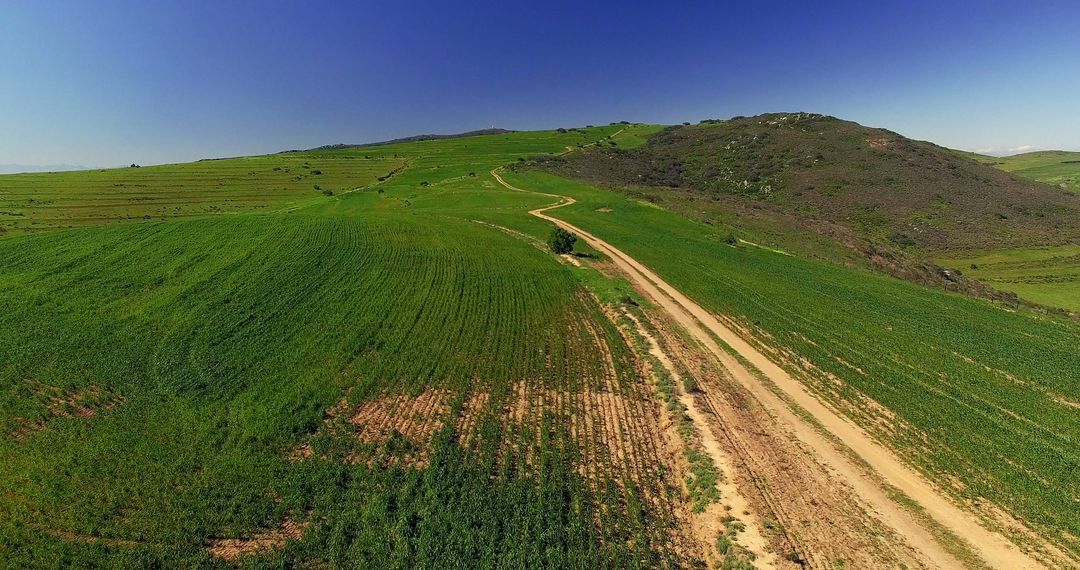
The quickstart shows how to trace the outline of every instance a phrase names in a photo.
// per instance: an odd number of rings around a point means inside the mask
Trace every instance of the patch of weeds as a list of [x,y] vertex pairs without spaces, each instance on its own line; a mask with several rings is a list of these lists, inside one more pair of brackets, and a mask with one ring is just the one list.
[[745,530],[745,525],[733,517],[729,516],[723,519],[724,527],[717,536],[715,545],[719,553],[723,558],[719,568],[723,570],[752,570],[754,567],[752,563],[755,558],[754,554],[737,543],[737,534]]

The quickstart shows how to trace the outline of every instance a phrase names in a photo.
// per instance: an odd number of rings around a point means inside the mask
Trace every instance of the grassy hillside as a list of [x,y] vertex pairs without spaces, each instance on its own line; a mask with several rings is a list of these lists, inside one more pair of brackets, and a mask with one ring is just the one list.
[[[550,152],[613,132],[614,128],[564,135],[547,132],[350,151],[321,151],[265,159],[325,165],[367,161],[364,154],[409,156],[411,169],[375,187],[347,194],[317,195],[307,207],[282,212],[121,223],[0,237],[0,530],[0,549],[7,564],[22,567],[224,566],[214,552],[242,551],[247,540],[304,539],[262,556],[273,564],[330,564],[360,567],[448,567],[462,564],[651,567],[685,562],[673,517],[674,481],[662,471],[654,434],[642,426],[655,413],[623,341],[571,271],[523,239],[472,219],[520,216],[546,198],[499,191],[471,174],[531,153]],[[91,195],[102,172],[63,180],[87,185],[78,194]],[[335,190],[368,183],[367,171],[356,178],[339,177]],[[27,219],[56,217],[29,207]],[[64,212],[64,200],[48,204]]]
[[[1047,306],[1063,308],[1075,312],[1080,312],[1080,276],[1077,271],[1076,241],[1069,245],[1056,247],[977,249],[973,251],[942,255],[938,260],[941,265],[964,271],[966,275],[990,284],[998,289],[1014,292],[1022,297]],[[960,151],[955,152],[987,165],[1075,193],[1080,193],[1080,152],[1056,151],[1040,151],[1004,157],[995,157]]]
[[1064,308],[1080,314],[1080,244],[1045,248],[1010,249],[987,252],[972,252],[964,255],[937,259],[942,266],[958,268],[970,277],[984,281],[999,289],[1016,293],[1022,297],[1044,305]]
[[118,221],[184,218],[255,211],[274,211],[319,200],[327,192],[343,192],[374,181],[405,164],[402,159],[389,155],[362,155],[333,159],[315,159],[309,156],[294,153],[257,157],[202,161],[193,163],[145,167],[72,172],[10,175],[0,178],[0,233],[93,225]]
[[1023,177],[1038,181],[1076,193],[1080,193],[1080,152],[1060,151],[1038,151],[1005,157],[991,157],[969,153],[964,154],[974,157],[981,162],[995,167],[1007,172],[1011,172]]
[[656,271],[661,277],[714,312],[732,317],[740,328],[755,332],[771,353],[826,399],[832,401],[957,496],[973,505],[988,497],[1074,551],[1079,551],[1080,517],[1074,506],[1080,495],[1078,439],[1080,435],[1076,406],[1080,405],[1080,356],[1075,350],[1080,323],[1009,311],[997,305],[879,275],[745,245],[729,246],[726,229],[688,219],[672,211],[545,173],[521,169],[506,177],[516,186],[573,196],[579,203],[558,210],[558,216],[603,238]]

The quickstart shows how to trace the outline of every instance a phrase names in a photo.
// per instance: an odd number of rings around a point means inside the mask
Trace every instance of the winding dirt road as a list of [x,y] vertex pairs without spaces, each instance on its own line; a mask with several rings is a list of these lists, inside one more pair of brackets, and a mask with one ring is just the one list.
[[[962,509],[936,490],[928,480],[905,464],[889,449],[875,440],[857,425],[822,403],[799,382],[715,317],[666,282],[649,269],[609,243],[576,226],[547,214],[551,210],[576,203],[571,197],[520,189],[509,184],[500,176],[498,168],[490,172],[496,181],[509,190],[543,195],[558,199],[556,203],[532,210],[530,214],[578,235],[593,248],[606,254],[637,287],[707,348],[755,398],[844,480],[877,517],[922,554],[929,567],[960,568],[965,567],[913,513],[889,497],[885,486],[896,488],[922,508],[927,516],[970,546],[988,566],[1005,570],[1045,568],[1001,535],[984,527],[974,515]],[[779,394],[773,391],[715,341],[713,335],[720,339],[771,380]],[[833,437],[828,437],[795,412],[784,399],[798,405]],[[858,465],[844,451],[856,455],[872,468],[872,474]],[[841,441],[847,449],[842,449],[833,441]]]

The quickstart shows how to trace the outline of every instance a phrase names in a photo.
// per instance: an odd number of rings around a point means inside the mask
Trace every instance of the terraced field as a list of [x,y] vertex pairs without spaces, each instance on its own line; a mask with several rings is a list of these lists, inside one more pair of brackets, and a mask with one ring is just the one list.
[[76,172],[9,175],[0,179],[0,233],[91,225],[124,220],[158,220],[255,211],[272,211],[293,204],[311,203],[327,193],[347,191],[372,182],[403,165],[403,160],[391,157],[356,156],[345,159],[316,160],[294,153],[284,155],[204,161],[186,164]]

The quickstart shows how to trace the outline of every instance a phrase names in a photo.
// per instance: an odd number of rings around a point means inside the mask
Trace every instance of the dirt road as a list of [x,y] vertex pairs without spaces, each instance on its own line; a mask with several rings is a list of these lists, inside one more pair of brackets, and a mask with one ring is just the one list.
[[[890,450],[875,440],[855,424],[821,402],[799,382],[715,317],[630,256],[587,231],[547,214],[551,210],[575,203],[574,198],[517,188],[507,183],[495,169],[491,173],[500,184],[511,190],[544,195],[557,199],[556,203],[533,210],[529,213],[577,234],[595,249],[604,253],[655,303],[686,329],[724,364],[736,380],[843,479],[875,514],[922,555],[930,567],[963,568],[964,564],[942,546],[941,542],[908,510],[890,498],[882,482],[897,489],[922,508],[934,521],[965,542],[991,567],[1005,569],[1035,569],[1044,567],[1001,535],[984,527],[975,516],[963,510],[937,491],[924,477],[906,465]],[[713,335],[720,339],[771,380],[780,393],[803,409],[832,436],[872,468],[873,473],[867,473],[829,438],[793,411],[790,406],[715,341]]]

